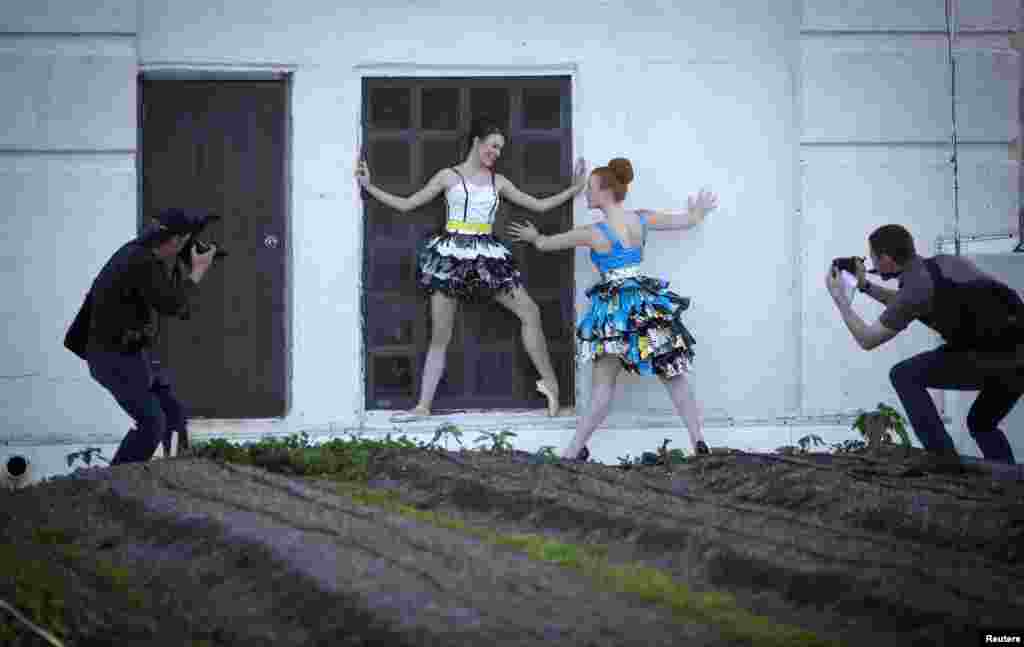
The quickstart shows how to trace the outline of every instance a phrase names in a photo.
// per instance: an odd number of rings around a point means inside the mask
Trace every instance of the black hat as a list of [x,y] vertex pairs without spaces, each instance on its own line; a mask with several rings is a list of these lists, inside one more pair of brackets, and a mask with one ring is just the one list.
[[174,207],[164,209],[145,227],[140,239],[143,243],[161,239],[166,239],[173,235],[184,235],[194,232],[198,223],[202,221],[203,214],[180,208]]
[[193,213],[189,210],[174,207],[162,210],[155,220],[159,231],[174,235],[188,234],[194,231],[198,223],[201,222],[201,214]]

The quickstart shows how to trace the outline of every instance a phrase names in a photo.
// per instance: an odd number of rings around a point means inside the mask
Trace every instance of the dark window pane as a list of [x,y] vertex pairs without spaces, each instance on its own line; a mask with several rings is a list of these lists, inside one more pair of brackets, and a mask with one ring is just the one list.
[[523,162],[524,184],[558,184],[562,183],[561,162],[561,149],[562,145],[560,141],[535,141],[524,144]]
[[[536,290],[547,290],[564,288],[573,284],[573,270],[574,250],[562,250],[555,252],[542,252],[530,246],[519,245],[521,256],[517,257],[520,261],[524,280],[529,287]],[[541,221],[538,228],[543,235],[554,235],[567,229],[556,222],[550,223]]]
[[371,356],[374,381],[374,398],[389,397],[413,397],[413,371],[411,358],[404,356]]
[[371,199],[368,206],[369,245],[373,246],[378,241],[383,242],[408,239],[411,231],[411,224],[407,216]]
[[513,345],[519,339],[521,325],[518,317],[497,304],[476,304],[465,308],[466,318],[466,332],[474,337],[482,345],[500,343],[506,343]]
[[384,129],[408,129],[411,125],[411,92],[409,88],[377,88],[370,91],[370,127]]
[[440,197],[414,211],[403,215],[408,225],[408,241],[411,246],[415,246],[424,236],[437,233],[443,225],[446,217],[446,210],[444,198]]
[[403,242],[386,246],[379,244],[369,251],[370,256],[368,284],[368,288],[372,290],[391,290],[407,291],[411,289],[414,278],[414,249],[408,249]]
[[423,163],[422,167],[423,171],[422,183],[426,183],[437,171],[456,165],[461,162],[464,157],[463,152],[459,148],[458,142],[454,138],[436,139],[432,138],[424,141],[422,145]]
[[[514,396],[515,372],[519,369],[517,355],[526,353],[510,352],[506,350],[500,350],[496,352],[481,352],[478,356],[476,362],[476,368],[479,379],[476,388],[477,394],[495,396]],[[534,367],[530,366],[531,372]]]
[[514,184],[518,186],[523,182],[522,156],[523,146],[519,141],[513,139],[512,141],[506,140],[506,144],[496,165],[496,172],[502,174]]
[[389,140],[373,141],[369,146],[368,161],[372,182],[379,186],[383,184],[395,184],[406,185],[410,183],[411,163],[409,146],[405,141]]
[[561,127],[561,108],[562,100],[558,89],[538,89],[525,89],[523,93],[524,125],[525,129],[556,129]]
[[[464,366],[465,355],[460,348],[452,348],[453,344],[446,357],[446,367],[438,386],[435,397],[435,403],[445,407],[444,399],[457,399],[465,395],[466,391]],[[426,356],[422,353],[420,368]],[[463,442],[467,442],[464,437]]]
[[542,327],[545,337],[549,339],[565,339],[570,335],[573,322],[566,319],[566,310],[559,301],[548,301],[539,303],[541,317]]
[[397,345],[411,345],[415,342],[414,331],[419,324],[422,313],[418,299],[399,300],[376,297],[368,297],[367,302],[367,317],[371,325],[367,327],[370,346]]
[[427,130],[455,130],[457,125],[459,92],[458,88],[425,88],[422,93],[422,127]]
[[506,139],[508,134],[510,115],[509,91],[502,88],[475,88],[470,91],[470,101],[471,119],[486,117],[495,122],[505,131]]
[[559,385],[559,401],[564,407],[573,401],[574,393],[574,383],[573,379],[575,366],[575,354],[571,349],[566,351],[552,351],[552,362]]

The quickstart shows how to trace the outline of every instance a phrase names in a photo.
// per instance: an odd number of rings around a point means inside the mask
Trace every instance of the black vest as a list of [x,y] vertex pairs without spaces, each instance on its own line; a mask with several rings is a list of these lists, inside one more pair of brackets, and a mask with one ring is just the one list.
[[988,279],[979,279],[963,283],[954,283],[942,274],[935,259],[931,258],[923,261],[934,282],[934,290],[931,315],[917,319],[941,335],[951,350],[995,351],[1012,349],[1024,342],[1024,302],[1016,291],[999,281]]

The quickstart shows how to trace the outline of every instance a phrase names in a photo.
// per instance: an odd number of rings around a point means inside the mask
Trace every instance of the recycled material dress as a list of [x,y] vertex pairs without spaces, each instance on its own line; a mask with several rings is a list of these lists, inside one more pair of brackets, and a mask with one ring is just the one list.
[[490,185],[481,186],[468,182],[457,170],[453,169],[461,180],[446,191],[447,219],[444,231],[430,235],[421,242],[417,249],[416,278],[418,286],[428,294],[439,292],[464,302],[483,302],[522,285],[520,270],[508,247],[493,235],[492,230],[499,199],[492,171]]
[[647,376],[654,375],[671,378],[689,370],[694,357],[695,340],[681,320],[681,314],[689,307],[690,299],[669,291],[667,281],[644,275],[640,271],[647,234],[646,212],[637,212],[644,232],[641,247],[626,247],[606,222],[597,223],[597,227],[613,245],[607,254],[591,250],[591,259],[601,274],[601,281],[585,292],[590,301],[589,308],[577,326],[578,352],[583,361],[592,361],[607,355],[617,357],[628,372]]

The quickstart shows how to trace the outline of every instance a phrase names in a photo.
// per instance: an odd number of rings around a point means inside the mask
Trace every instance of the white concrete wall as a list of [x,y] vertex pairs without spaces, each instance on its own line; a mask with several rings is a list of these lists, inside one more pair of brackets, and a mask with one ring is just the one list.
[[[773,3],[571,2],[560,4],[530,0],[500,9],[463,0],[442,5],[414,2],[345,4],[313,0],[298,5],[274,0],[158,3],[49,1],[5,3],[0,16],[0,79],[21,91],[0,105],[0,167],[12,239],[40,242],[3,250],[4,290],[20,296],[4,305],[9,335],[1,357],[0,405],[6,439],[118,439],[129,422],[59,341],[90,279],[116,246],[135,233],[135,70],[186,69],[229,76],[244,70],[288,70],[292,72],[293,293],[292,408],[286,420],[268,423],[277,432],[358,426],[364,419],[361,335],[357,317],[362,266],[362,207],[350,174],[358,143],[362,76],[572,74],[575,152],[598,164],[620,154],[633,159],[637,175],[628,206],[678,208],[703,184],[719,192],[722,206],[700,229],[656,236],[648,246],[648,267],[694,301],[686,319],[698,340],[696,386],[709,418],[841,413],[896,399],[887,379],[890,364],[932,342],[928,332],[916,328],[873,354],[858,350],[833,309],[821,276],[832,256],[866,252],[866,234],[890,220],[909,225],[924,253],[938,235],[952,233],[951,182],[946,161],[949,108],[942,3],[816,0]],[[1007,230],[1017,204],[1016,165],[1006,160],[1006,143],[1017,135],[1019,57],[1006,46],[1006,31],[1017,28],[1017,3],[986,1],[960,7],[961,230],[982,233]],[[625,378],[618,413],[668,411],[669,403],[657,381]],[[577,299],[595,278],[582,252],[576,277]],[[589,375],[580,374],[580,404],[587,403]],[[748,445],[774,447],[790,440],[764,438]],[[858,299],[857,306],[872,322],[878,310]],[[580,224],[593,219],[577,202],[575,217]]]
[[82,443],[123,435],[131,422],[113,400],[90,380],[86,365],[62,347],[63,337],[91,281],[116,246],[134,236],[136,223],[136,179],[134,154],[136,146],[136,3],[130,0],[85,3],[51,2],[8,2],[0,6],[0,83],[5,89],[0,106],[0,195],[5,244],[0,249],[0,277],[4,297],[0,307],[5,333],[0,350],[0,443],[76,439]]
[[[852,410],[885,401],[903,411],[888,378],[889,367],[899,360],[935,345],[939,338],[918,322],[887,344],[869,353],[857,348],[824,289],[824,274],[831,257],[867,253],[867,235],[880,224],[899,223],[909,227],[921,255],[935,254],[937,238],[954,235],[950,83],[943,2],[898,3],[809,0],[804,5],[803,27],[801,141],[803,257],[807,278],[804,289],[802,410],[807,414]],[[1016,233],[1019,165],[1007,158],[1007,143],[1018,135],[1020,72],[1020,56],[1010,48],[1008,33],[1019,25],[1019,2],[961,2],[954,54],[957,63],[960,234]],[[950,431],[957,437],[966,408],[946,406],[950,397],[932,393],[951,418]],[[883,307],[859,294],[854,307],[870,324],[876,320]],[[1024,289],[1023,272],[1010,283]],[[972,441],[960,449],[976,455]]]
[[[710,409],[735,414],[777,414],[797,407],[793,285],[795,169],[794,76],[798,53],[798,15],[796,2],[751,13],[749,4],[685,9],[666,2],[619,3],[554,5],[533,0],[502,13],[500,24],[479,3],[459,2],[439,8],[398,2],[367,10],[311,1],[299,12],[279,2],[225,2],[208,11],[204,3],[186,2],[144,8],[139,46],[143,65],[274,63],[296,65],[294,106],[295,240],[302,241],[295,268],[294,419],[307,425],[346,420],[360,412],[363,399],[362,375],[335,367],[358,365],[362,357],[354,307],[359,297],[361,210],[349,172],[357,142],[362,74],[404,75],[573,73],[574,79],[574,133],[576,150],[598,164],[620,153],[633,159],[638,174],[630,205],[677,208],[704,183],[722,193],[722,209],[703,230],[653,240],[649,255],[651,267],[695,300],[689,319],[700,344],[700,379]],[[742,273],[727,270],[696,279],[721,254],[739,257],[766,255],[762,269],[777,279],[751,291]],[[623,406],[641,409],[670,406],[659,384],[625,379]],[[576,285],[581,291],[594,281],[587,263],[581,263]],[[764,372],[735,370],[738,361],[764,367]],[[591,217],[577,205],[577,221],[586,222]],[[324,348],[332,348],[331,361],[324,361]]]

